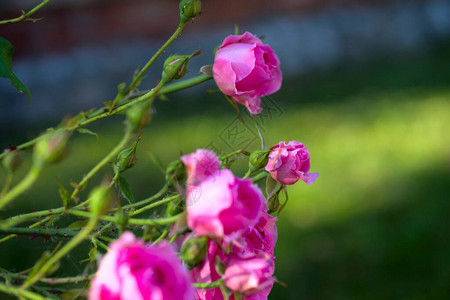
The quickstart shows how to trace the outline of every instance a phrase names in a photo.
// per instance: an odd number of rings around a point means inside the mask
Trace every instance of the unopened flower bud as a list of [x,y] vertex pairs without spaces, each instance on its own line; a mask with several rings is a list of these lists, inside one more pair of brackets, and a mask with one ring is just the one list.
[[180,79],[186,74],[187,70],[187,65],[190,59],[194,56],[201,54],[201,51],[197,51],[190,55],[172,55],[168,58],[166,60],[163,67],[162,80],[165,84],[177,79]]
[[181,21],[185,23],[189,21],[200,14],[201,12],[201,1],[199,0],[181,0],[180,3],[179,7],[180,11],[180,17]]
[[206,254],[207,250],[207,237],[194,237],[192,236],[185,240],[182,246],[180,253],[180,258],[185,262],[187,269],[192,269],[198,265],[202,262]]
[[190,58],[190,56],[182,55],[172,55],[165,61],[162,74],[162,81],[166,83],[170,82],[174,80],[182,78],[186,73],[187,71],[187,65]]
[[185,168],[181,160],[177,160],[169,163],[166,169],[166,174],[165,178],[167,184],[171,184],[175,182],[179,182],[183,180],[186,175]]
[[50,132],[41,137],[35,144],[34,153],[34,161],[41,163],[53,163],[62,160],[67,153],[67,144],[70,134],[66,131],[61,131],[59,132]]
[[149,103],[138,103],[127,110],[127,118],[131,131],[135,131],[141,128],[150,122],[151,118],[151,114],[149,108]]
[[136,159],[136,153],[137,143],[139,142],[139,138],[138,138],[133,145],[123,150],[118,154],[117,158],[117,162],[114,164],[114,168],[115,172],[123,172],[128,169],[133,167],[135,165]]
[[251,153],[249,160],[249,169],[253,171],[254,170],[258,170],[263,168],[267,165],[268,159],[268,157],[270,150],[256,150]]
[[108,186],[106,185],[101,185],[99,186],[94,188],[90,193],[89,198],[90,204],[89,204],[91,212],[97,216],[99,216],[106,212],[109,209],[111,200],[110,190]]
[[19,167],[22,162],[22,156],[20,152],[18,151],[12,151],[8,149],[8,150],[5,151],[7,152],[2,161],[4,166],[8,171],[9,172],[13,172]]

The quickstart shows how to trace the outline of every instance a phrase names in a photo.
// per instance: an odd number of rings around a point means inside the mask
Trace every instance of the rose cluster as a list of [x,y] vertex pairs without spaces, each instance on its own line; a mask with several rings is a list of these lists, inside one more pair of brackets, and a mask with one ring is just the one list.
[[[195,178],[197,192],[187,192],[187,222],[189,227],[193,232],[189,238],[204,236],[208,237],[207,250],[204,259],[190,271],[194,282],[209,283],[223,278],[225,286],[231,290],[246,295],[248,299],[257,299],[266,298],[275,280],[273,276],[274,270],[274,249],[277,238],[277,230],[275,224],[276,218],[267,214],[267,205],[262,192],[250,179],[242,179],[233,175],[231,171],[227,169],[219,170],[217,157],[212,151],[200,149],[194,153],[181,157],[188,171],[188,178]],[[196,299],[222,299],[222,291],[218,288],[212,289],[196,289]],[[209,175],[204,178],[205,169]],[[192,170],[202,170],[199,174]]]
[[[260,188],[250,179],[237,177],[229,169],[221,168],[221,162],[213,151],[199,148],[196,152],[181,157],[187,176],[185,191],[186,225],[189,229],[187,234],[181,235],[173,244],[163,241],[151,246],[136,238],[132,233],[126,232],[116,241],[110,244],[110,249],[101,262],[97,273],[91,284],[89,300],[118,299],[143,299],[147,300],[176,299],[221,300],[227,292],[230,299],[234,299],[234,292],[243,295],[249,300],[266,299],[275,281],[274,249],[277,239],[276,217],[270,215],[267,202]],[[237,102],[245,105],[251,114],[261,113],[260,97],[273,93],[281,87],[281,73],[278,59],[272,49],[250,33],[227,37],[217,51],[212,75],[222,92]],[[268,150],[257,150],[250,157],[251,171],[267,171],[282,186],[295,184],[299,179],[310,185],[318,178],[318,173],[309,173],[310,167],[309,151],[301,142],[281,142]],[[198,283],[198,288],[193,287],[193,282]]]

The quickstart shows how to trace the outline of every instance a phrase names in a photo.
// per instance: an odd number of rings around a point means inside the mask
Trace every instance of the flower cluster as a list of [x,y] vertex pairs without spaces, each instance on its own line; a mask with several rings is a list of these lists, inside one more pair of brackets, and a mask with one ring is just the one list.
[[[90,300],[115,299],[186,299],[209,300],[233,299],[238,294],[249,300],[266,300],[274,283],[275,258],[274,250],[277,239],[276,218],[268,213],[276,211],[266,203],[274,204],[272,197],[266,200],[260,188],[250,179],[237,177],[229,169],[221,168],[221,162],[213,151],[205,149],[199,149],[193,153],[184,156],[170,167],[171,173],[178,174],[184,163],[186,171],[185,204],[187,233],[177,238],[173,246],[165,241],[149,246],[129,232],[124,233],[118,241],[112,243],[109,251],[101,262],[98,272],[92,283],[89,296]],[[261,113],[260,97],[276,92],[281,87],[281,73],[278,59],[271,48],[247,32],[241,35],[227,37],[217,51],[212,75],[222,92],[237,102],[245,105],[252,114]],[[318,173],[308,173],[310,168],[309,153],[302,143],[292,141],[279,143],[268,150],[257,150],[250,155],[249,172],[267,172],[282,185],[279,190],[300,180],[311,185],[318,177]],[[186,231],[177,231],[175,224],[171,233],[182,234]],[[191,282],[201,284],[195,289]],[[180,250],[178,257],[174,249]]]
[[[190,299],[209,300],[223,299],[223,292],[219,287],[208,289],[193,289],[191,282],[210,283],[222,279],[225,286],[232,292],[242,293],[248,299],[266,299],[275,281],[274,272],[274,250],[277,239],[276,218],[268,214],[268,205],[259,187],[250,180],[237,177],[228,169],[220,169],[220,162],[214,152],[199,148],[196,152],[180,157],[187,170],[186,198],[187,224],[192,232],[178,241],[182,248],[181,255],[186,265],[191,268],[190,276],[182,265],[171,245],[165,242],[152,246],[136,239],[132,233],[126,231],[118,241],[111,244],[110,250],[101,262],[97,275],[93,281],[89,297],[92,300],[115,299]],[[305,146],[298,142],[292,141],[288,143],[282,142],[271,148],[265,168],[281,184],[292,184],[301,179],[310,185],[319,175],[308,173],[310,167],[309,156]]]
[[[266,298],[275,280],[273,276],[274,270],[274,249],[277,238],[276,218],[267,214],[267,205],[262,192],[250,179],[242,179],[237,177],[228,169],[219,170],[217,164],[204,162],[218,161],[214,153],[208,150],[201,149],[193,153],[182,157],[182,161],[185,162],[188,173],[188,178],[194,178],[200,194],[187,192],[187,222],[194,236],[205,236],[209,238],[207,245],[207,252],[202,262],[190,271],[194,282],[208,283],[223,278],[226,287],[232,291],[242,293],[249,299],[257,299]],[[198,299],[223,299],[222,292],[218,287],[214,289],[197,289],[196,295]],[[192,171],[199,169],[200,165],[210,176],[204,177],[205,172],[199,173],[201,179]]]

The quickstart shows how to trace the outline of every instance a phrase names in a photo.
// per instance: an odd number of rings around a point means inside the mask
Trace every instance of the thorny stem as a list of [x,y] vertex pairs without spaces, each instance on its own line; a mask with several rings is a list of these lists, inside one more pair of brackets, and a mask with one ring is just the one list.
[[[44,219],[30,225],[29,228],[35,228],[48,221],[49,218],[48,217]],[[8,235],[8,236],[1,239],[0,240],[0,244],[17,236],[16,234],[10,234],[12,235]]]
[[106,155],[83,179],[79,182],[77,186],[74,190],[69,200],[73,200],[77,198],[78,194],[85,186],[88,182],[98,171],[112,160],[125,146],[128,142],[132,136],[132,132],[128,130],[127,130],[124,136],[117,146]]
[[185,23],[181,21],[178,26],[177,29],[161,48],[157,51],[147,63],[134,78],[130,85],[129,86],[122,94],[126,94],[133,90],[139,83],[142,78],[143,74],[147,71],[154,62],[180,34],[184,27]]
[[61,249],[49,258],[44,264],[38,271],[38,272],[28,279],[26,281],[22,286],[23,289],[26,289],[32,285],[42,277],[63,257],[85,239],[95,228],[97,224],[98,220],[98,216],[92,215],[87,225],[72,239]]
[[[151,226],[160,225],[166,225],[171,224],[177,221],[181,214],[173,216],[164,218],[152,219],[134,219],[130,218],[128,221],[128,224],[133,225],[147,225]],[[94,216],[92,213],[84,211],[73,209],[69,209],[67,212],[70,214],[78,216],[87,218],[91,218]],[[117,220],[118,221],[116,216],[101,216],[100,219],[104,221],[112,222],[117,223]]]
[[2,291],[11,295],[13,295],[21,298],[24,297],[28,299],[37,300],[45,299],[46,298],[42,296],[30,291],[23,290],[17,287],[0,283],[0,291]]
[[[155,92],[156,86],[154,89],[130,102],[119,102],[119,106],[110,112],[106,108],[102,108],[88,115],[86,119],[70,127],[66,128],[60,128],[53,131],[54,132],[63,131],[65,130],[70,131],[74,131],[89,124],[93,122],[119,113],[131,106],[137,103],[142,102],[150,98],[171,93],[185,89],[202,83],[213,78],[204,74],[185,80],[180,81],[169,85],[160,89],[159,92]],[[18,151],[26,149],[32,147],[38,140],[45,135],[40,136],[35,138],[16,147],[14,151]],[[11,150],[5,151],[7,152],[0,153],[0,159],[4,157]]]
[[[60,284],[75,283],[89,281],[95,276],[92,274],[87,275],[86,273],[86,275],[58,278],[41,278],[37,281],[48,284]],[[5,278],[9,278],[26,279],[28,276],[22,274],[9,272],[9,271],[2,268],[0,268],[0,276],[4,277]]]
[[45,228],[12,228],[14,227],[8,228],[1,228],[0,226],[0,234],[15,234],[19,235],[24,234],[39,235],[48,236],[52,235],[53,236],[59,236],[64,237],[71,236],[75,236],[79,231],[68,229]]
[[16,18],[12,19],[4,20],[0,21],[0,25],[5,24],[14,23],[26,20],[28,20],[30,16],[36,12],[48,3],[51,0],[43,0],[40,4],[35,7],[28,12],[26,13],[23,12],[22,15]]
[[130,216],[134,216],[144,212],[161,205],[169,202],[180,197],[178,194],[173,196],[165,198],[161,200],[151,204],[143,207],[135,211],[129,213]]
[[[0,223],[0,227],[6,228],[12,226],[31,220],[45,216],[49,216],[62,214],[66,211],[64,207],[60,207],[60,208],[44,210],[20,215],[9,218]],[[147,204],[157,199],[163,195],[167,190],[167,185],[165,185],[158,193],[148,198],[129,205],[123,206],[122,209],[128,209],[139,206]],[[37,227],[39,224],[45,223],[46,219],[40,221],[29,226],[31,228]],[[15,236],[9,236],[0,240],[0,243],[4,241]],[[73,208],[82,208],[84,205],[80,204]],[[103,227],[110,226],[111,225],[106,225]]]

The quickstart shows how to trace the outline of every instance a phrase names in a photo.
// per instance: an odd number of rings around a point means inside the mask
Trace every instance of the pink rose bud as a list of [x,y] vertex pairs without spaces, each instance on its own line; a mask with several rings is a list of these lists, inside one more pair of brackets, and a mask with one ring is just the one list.
[[226,169],[217,172],[203,181],[197,186],[198,192],[188,192],[187,203],[187,217],[188,225],[197,235],[222,237],[254,225],[258,222],[260,214],[261,208],[265,203],[264,196],[257,186],[253,184],[250,179],[241,179],[234,176],[230,170]]
[[129,232],[125,232],[118,241],[111,243],[110,249],[101,262],[97,273],[91,284],[89,295],[89,300],[127,300],[144,299],[153,300],[166,299],[170,300],[185,299],[194,299],[194,290],[191,284],[187,272],[180,262],[174,250],[171,245],[165,242],[152,246],[144,244],[144,242],[136,239],[133,234]]
[[260,97],[271,94],[279,90],[281,86],[282,74],[279,68],[279,60],[272,49],[268,45],[264,45],[261,40],[248,32],[241,35],[231,35],[226,38],[216,52],[213,68],[213,76],[219,88],[225,95],[230,96],[233,100],[246,106],[251,114],[258,114],[263,110],[260,106]]
[[269,255],[262,255],[246,259],[244,259],[237,257],[230,259],[223,278],[226,286],[232,290],[248,295],[254,295],[262,292],[268,294],[275,280],[273,276],[274,270],[274,265],[273,258]]
[[181,157],[181,161],[185,164],[187,171],[187,187],[195,186],[219,170],[220,162],[214,152],[206,149],[199,149],[195,152]]
[[287,143],[281,142],[273,147],[269,155],[269,161],[265,168],[266,171],[270,172],[273,179],[285,185],[291,185],[295,183],[300,179],[308,185],[314,183],[319,175],[318,173],[307,173],[310,169],[310,162],[309,153],[306,148],[302,143],[295,141],[291,141]]

